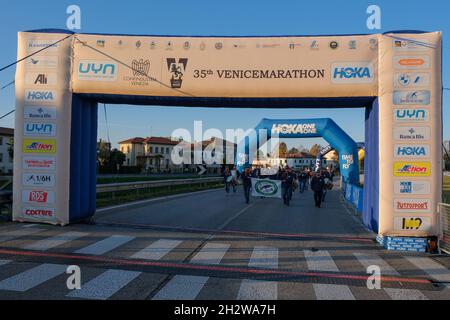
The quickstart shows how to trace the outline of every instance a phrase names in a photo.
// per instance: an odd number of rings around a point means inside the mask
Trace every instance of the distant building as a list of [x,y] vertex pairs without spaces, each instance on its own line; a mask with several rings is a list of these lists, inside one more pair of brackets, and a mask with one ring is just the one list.
[[13,174],[13,160],[10,156],[9,149],[13,144],[14,133],[14,129],[10,128],[0,127],[0,173],[5,174]]
[[[315,156],[307,152],[299,152],[297,153],[288,153],[285,157],[273,158],[269,157],[265,162],[267,166],[272,167],[276,166],[283,167],[289,166],[295,170],[301,170],[306,168],[313,169],[315,165],[316,160]],[[324,168],[330,166],[334,168],[338,165],[337,161],[333,160],[331,156],[328,160],[326,156],[322,159],[322,167]]]

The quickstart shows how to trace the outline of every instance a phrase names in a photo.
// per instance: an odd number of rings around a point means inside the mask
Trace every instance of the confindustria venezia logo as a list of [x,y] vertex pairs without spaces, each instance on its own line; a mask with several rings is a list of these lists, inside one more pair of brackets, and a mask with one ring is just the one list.
[[263,180],[261,181],[257,181],[255,184],[255,191],[259,194],[267,196],[270,196],[275,195],[278,191],[278,187],[276,183],[272,181],[268,180]]
[[167,64],[168,70],[171,75],[170,83],[172,88],[177,88],[177,89],[181,88],[183,80],[184,79],[182,79],[187,67],[188,59],[186,58],[179,58],[178,61],[174,58],[167,58]]

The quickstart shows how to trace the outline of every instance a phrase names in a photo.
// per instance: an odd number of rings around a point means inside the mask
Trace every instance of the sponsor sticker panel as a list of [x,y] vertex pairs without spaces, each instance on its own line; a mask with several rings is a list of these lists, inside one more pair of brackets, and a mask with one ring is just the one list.
[[56,140],[54,139],[24,139],[23,141],[23,145],[22,152],[25,153],[32,153],[51,154],[55,154],[56,152]]
[[394,156],[397,158],[429,158],[430,156],[430,149],[429,145],[415,145],[399,144],[395,144],[394,147]]
[[45,207],[47,208],[32,207],[24,206],[22,210],[22,214],[23,216],[32,218],[37,219],[43,219],[43,220],[55,218],[55,209],[53,208]]
[[83,81],[98,81],[102,82],[107,81],[116,81],[117,79],[118,67],[116,63],[108,61],[90,60],[81,60],[78,65],[77,72],[78,80]]
[[393,96],[393,104],[398,105],[429,105],[430,103],[430,91],[428,90],[419,90],[417,91],[394,91]]
[[394,183],[394,190],[395,194],[406,195],[430,195],[431,193],[431,185],[429,181],[417,180],[395,180]]
[[44,55],[50,52],[54,54],[58,51],[60,44],[55,42],[57,42],[57,40],[47,40],[33,39],[31,40],[27,40],[27,46],[26,44],[27,52],[29,53],[33,53],[40,50],[44,50],[39,54]]
[[49,204],[53,204],[55,200],[55,198],[54,191],[40,190],[34,189],[36,190],[23,190],[22,193],[22,199],[23,203],[29,203],[31,204],[45,206]]
[[418,216],[413,216],[401,217],[398,216],[394,217],[394,230],[397,231],[422,231],[427,232],[432,231],[431,219],[430,217]]
[[55,175],[53,174],[30,173],[24,173],[22,178],[23,182],[23,185],[29,187],[54,187],[55,185]]
[[24,125],[24,135],[27,136],[48,136],[52,137],[56,136],[56,124],[52,123],[41,123],[29,122],[25,122]]
[[404,88],[421,87],[429,86],[430,82],[430,73],[420,73],[408,72],[404,72],[402,73],[396,73],[394,77],[394,87]]
[[30,89],[26,89],[25,92],[25,102],[38,105],[43,104],[53,104],[56,102],[57,98],[57,94],[56,90],[46,90]]
[[431,163],[427,161],[395,161],[393,166],[394,176],[399,177],[429,177],[431,174]]
[[404,213],[419,212],[430,212],[431,208],[431,200],[429,199],[408,199],[396,198],[398,199],[394,199],[394,208],[396,212]]
[[46,86],[55,86],[57,83],[57,73],[27,73],[25,77],[25,82],[27,85]]
[[347,84],[351,83],[355,84],[362,83],[370,83],[374,81],[374,68],[372,62],[339,62],[332,64],[332,70],[331,79],[333,83],[338,84]]
[[425,122],[429,120],[429,110],[421,108],[397,108],[393,110],[394,120],[394,122],[405,123],[409,122],[413,123],[420,122]]
[[427,126],[397,126],[393,128],[393,140],[412,141],[429,141],[430,139],[431,132],[431,128]]
[[55,171],[56,169],[56,158],[54,157],[36,157],[27,156],[23,157],[23,169],[27,170],[48,171]]
[[37,70],[41,69],[44,70],[53,69],[57,69],[58,67],[58,57],[56,56],[46,56],[38,54],[26,60],[26,65],[28,70],[32,70],[36,69]]
[[57,114],[56,107],[46,106],[24,106],[24,118],[26,119],[41,120],[56,120]]
[[430,66],[430,57],[427,55],[401,55],[399,56],[394,56],[393,60],[394,68],[397,69],[413,70],[418,69],[428,69]]

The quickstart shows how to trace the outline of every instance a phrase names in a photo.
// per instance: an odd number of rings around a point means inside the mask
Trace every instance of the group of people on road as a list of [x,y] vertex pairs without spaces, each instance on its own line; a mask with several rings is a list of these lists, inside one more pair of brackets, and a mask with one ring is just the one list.
[[[312,191],[314,192],[314,200],[316,208],[320,208],[325,199],[327,191],[328,190],[332,189],[334,174],[331,168],[327,167],[327,169],[314,172],[307,168],[299,172],[295,172],[291,167],[287,166],[284,168],[280,168],[275,175],[266,177],[269,179],[281,181],[282,197],[284,205],[288,206],[297,187],[302,194],[310,186]],[[246,204],[248,204],[250,200],[250,193],[252,185],[252,178],[261,178],[261,173],[260,169],[256,168],[255,169],[247,168],[241,173],[234,167],[232,171],[226,166],[223,175],[226,193],[230,193],[231,188],[235,194],[239,178],[242,182]]]

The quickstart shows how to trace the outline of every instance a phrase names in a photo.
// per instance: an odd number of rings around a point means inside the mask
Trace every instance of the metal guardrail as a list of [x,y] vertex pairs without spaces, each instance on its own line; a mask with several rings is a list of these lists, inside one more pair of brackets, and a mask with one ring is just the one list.
[[96,189],[97,194],[102,193],[114,192],[135,190],[156,188],[157,187],[165,187],[185,185],[191,186],[192,185],[203,185],[208,183],[224,181],[222,177],[212,177],[210,178],[178,179],[162,180],[150,181],[128,182],[119,183],[101,184],[97,184]]
[[449,254],[450,254],[450,204],[439,203],[438,206],[438,211],[440,219],[440,229],[441,233],[439,239],[439,246],[441,250]]

